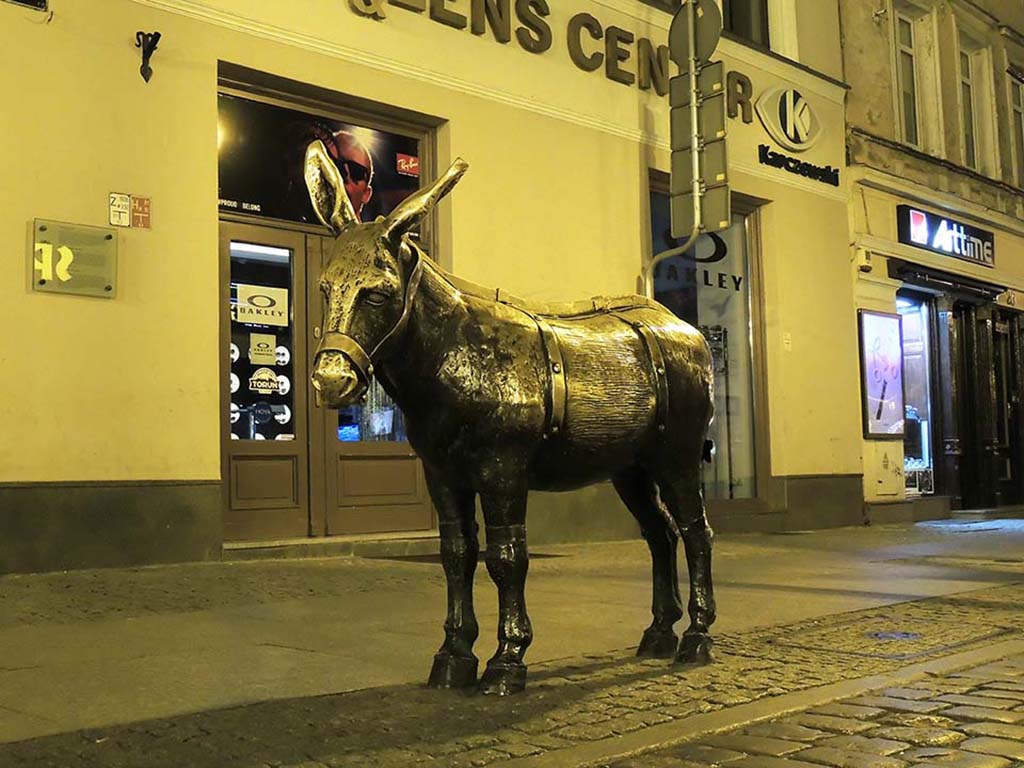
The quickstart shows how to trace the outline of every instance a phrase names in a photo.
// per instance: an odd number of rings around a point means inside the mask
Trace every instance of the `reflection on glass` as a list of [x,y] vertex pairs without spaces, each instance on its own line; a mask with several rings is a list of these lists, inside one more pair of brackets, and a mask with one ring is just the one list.
[[403,415],[395,403],[387,394],[376,379],[373,379],[367,392],[366,403],[339,409],[338,440],[344,442],[403,442],[407,440]]
[[232,440],[295,440],[292,350],[293,346],[293,320],[291,308],[292,252],[287,249],[234,241],[230,245],[230,291],[231,339],[228,352],[230,361],[230,393],[229,420]]
[[929,318],[928,303],[912,295],[899,292],[897,300],[897,310],[901,317],[903,342],[904,406],[904,467],[906,488],[909,494],[923,494],[932,493],[934,489],[934,468],[931,432],[931,408]]
[[[750,292],[745,222],[742,216],[734,216],[730,229],[712,236],[701,236],[694,248],[683,256],[670,258],[660,263],[655,272],[655,298],[676,314],[701,330],[710,344],[714,357],[715,416],[709,435],[716,445],[715,461],[704,467],[703,481],[705,497],[711,499],[747,499],[756,496]],[[671,237],[669,199],[667,195],[651,191],[653,249],[656,253],[678,244]]]

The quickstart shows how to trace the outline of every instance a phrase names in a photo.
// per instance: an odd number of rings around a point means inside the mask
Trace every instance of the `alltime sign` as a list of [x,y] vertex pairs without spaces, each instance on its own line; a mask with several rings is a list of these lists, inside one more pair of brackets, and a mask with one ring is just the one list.
[[898,229],[898,239],[900,243],[925,249],[933,252],[951,256],[990,268],[995,266],[994,239],[993,233],[932,213],[926,212],[908,205],[897,206]]

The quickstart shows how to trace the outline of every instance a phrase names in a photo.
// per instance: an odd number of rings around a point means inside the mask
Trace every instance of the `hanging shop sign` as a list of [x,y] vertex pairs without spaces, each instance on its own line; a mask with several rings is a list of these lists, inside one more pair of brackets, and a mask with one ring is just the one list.
[[897,209],[898,241],[903,244],[950,256],[991,268],[995,267],[994,233],[907,205],[898,205]]

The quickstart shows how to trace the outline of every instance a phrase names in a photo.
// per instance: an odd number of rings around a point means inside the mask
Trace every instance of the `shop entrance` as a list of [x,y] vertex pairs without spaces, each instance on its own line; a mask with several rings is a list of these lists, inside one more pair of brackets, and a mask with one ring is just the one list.
[[317,283],[331,240],[320,236],[260,226],[222,222],[220,235],[223,381],[222,412],[222,475],[225,479],[224,540],[231,541],[426,530],[435,525],[420,463],[406,440],[401,412],[375,381],[364,404],[338,411],[320,404],[309,380],[309,367],[323,330],[323,304]]
[[[1024,380],[1024,316],[994,303],[995,289],[952,281],[943,275],[942,292],[936,275],[915,274],[911,283],[924,288],[908,287],[897,292],[897,308],[902,320],[905,404],[904,447],[907,494],[939,493],[953,497],[955,506],[962,508],[985,508],[1024,503],[1024,410],[1020,399]],[[906,280],[910,275],[903,271],[899,276]]]

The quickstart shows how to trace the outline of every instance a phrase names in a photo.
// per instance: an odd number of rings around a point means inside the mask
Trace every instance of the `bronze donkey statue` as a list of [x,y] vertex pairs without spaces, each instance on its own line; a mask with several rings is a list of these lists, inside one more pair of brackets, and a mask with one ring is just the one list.
[[[429,686],[458,689],[477,685],[477,660],[472,651],[478,632],[471,591],[479,550],[474,500],[479,494],[486,528],[486,566],[499,594],[498,648],[478,683],[482,693],[511,694],[525,689],[524,655],[533,638],[524,598],[528,561],[525,526],[528,489],[567,490],[610,478],[623,501],[638,522],[651,552],[653,575],[653,621],[640,642],[637,654],[701,664],[711,661],[710,626],[715,618],[711,571],[712,532],[706,521],[701,488],[701,460],[711,458],[706,433],[713,413],[711,352],[701,333],[653,301],[636,295],[534,310],[444,273],[407,234],[454,186],[469,167],[460,159],[435,184],[412,195],[386,216],[366,224],[357,221],[337,169],[319,140],[306,151],[306,181],[317,215],[337,236],[319,283],[326,300],[324,335],[314,359],[313,384],[328,407],[355,403],[375,375],[404,413],[409,441],[423,463],[429,493],[439,516],[441,558],[447,581],[448,609],[444,640],[432,663]],[[682,616],[675,548],[682,537],[690,576],[689,626],[680,643],[672,627]]]

